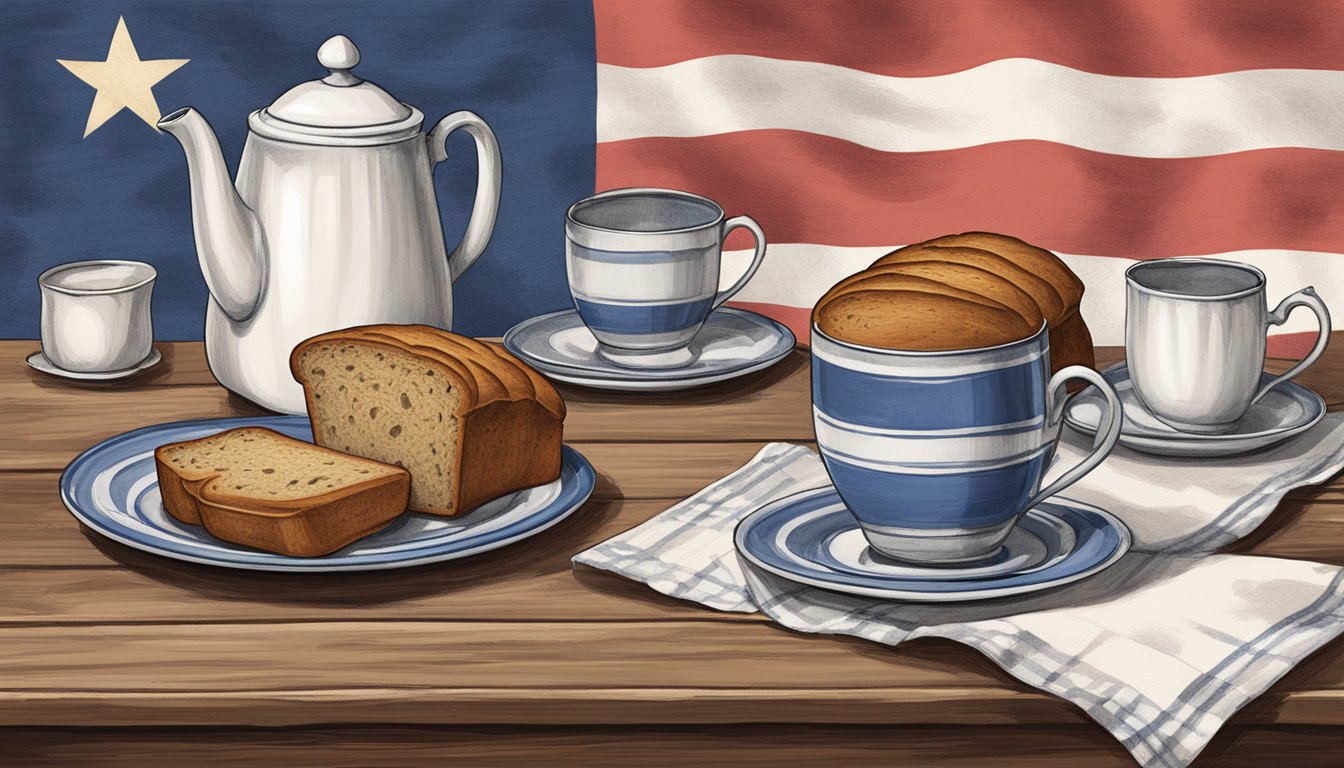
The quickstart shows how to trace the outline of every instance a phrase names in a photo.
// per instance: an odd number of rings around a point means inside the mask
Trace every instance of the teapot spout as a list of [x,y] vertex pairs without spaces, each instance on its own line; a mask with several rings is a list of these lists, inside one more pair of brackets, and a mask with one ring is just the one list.
[[244,320],[252,314],[259,302],[266,264],[266,245],[256,214],[241,200],[229,175],[218,140],[208,122],[193,108],[187,107],[167,114],[156,125],[169,133],[183,146],[188,166],[194,235],[199,262],[212,298],[229,317],[236,321]]

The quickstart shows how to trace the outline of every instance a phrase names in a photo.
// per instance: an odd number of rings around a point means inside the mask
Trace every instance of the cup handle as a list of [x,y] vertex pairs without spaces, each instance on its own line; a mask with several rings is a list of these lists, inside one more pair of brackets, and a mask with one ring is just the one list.
[[1045,488],[1041,490],[1028,502],[1026,509],[1030,509],[1049,497],[1075,483],[1107,458],[1119,439],[1123,420],[1123,409],[1118,395],[1112,385],[1099,373],[1083,366],[1066,366],[1053,375],[1047,386],[1047,434],[1054,432],[1056,444],[1060,436],[1055,430],[1062,419],[1068,396],[1064,386],[1070,379],[1080,379],[1095,385],[1106,400],[1107,406],[1103,421],[1105,428],[1098,430],[1091,453]]
[[1294,309],[1300,306],[1306,306],[1314,312],[1318,320],[1319,330],[1315,345],[1309,354],[1288,371],[1265,384],[1252,398],[1251,403],[1255,403],[1276,385],[1292,378],[1314,363],[1325,350],[1329,342],[1331,331],[1331,323],[1328,309],[1313,288],[1309,286],[1287,297],[1267,316],[1266,325],[1282,325]]
[[755,243],[755,251],[752,262],[744,274],[733,285],[726,289],[718,292],[710,310],[717,308],[732,296],[741,290],[754,275],[762,263],[766,249],[766,240],[763,232],[757,223],[749,216],[743,215],[726,220],[721,237],[721,244],[732,230],[738,228],[748,229],[753,235]]

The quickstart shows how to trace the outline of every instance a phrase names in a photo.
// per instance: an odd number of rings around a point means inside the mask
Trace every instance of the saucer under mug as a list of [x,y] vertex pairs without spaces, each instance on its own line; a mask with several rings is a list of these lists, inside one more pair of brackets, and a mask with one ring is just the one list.
[[509,330],[503,339],[506,348],[553,380],[597,389],[653,392],[676,391],[717,383],[759,371],[780,361],[794,349],[796,339],[788,328],[775,320],[745,310],[723,307],[713,311],[689,346],[693,359],[689,364],[671,369],[626,367],[612,363],[599,353],[597,340],[574,310],[561,311],[526,320]]
[[795,583],[866,597],[917,602],[970,601],[1024,594],[1056,587],[1093,575],[1119,560],[1129,548],[1132,536],[1123,523],[1104,510],[1055,496],[1027,511],[1002,544],[986,558],[960,565],[923,565],[886,558],[871,547],[833,486],[788,496],[765,506],[739,523],[734,538],[737,549],[750,564]]
[[41,351],[30,354],[26,360],[28,366],[40,372],[57,377],[78,381],[97,382],[110,382],[125,379],[138,374],[152,367],[162,360],[162,355],[158,349],[151,349],[149,356],[135,366],[115,371],[96,371],[86,372],[65,370],[51,361]]
[[[1182,432],[1160,420],[1150,412],[1136,392],[1126,363],[1120,363],[1103,370],[1102,375],[1115,389],[1121,400],[1124,416],[1119,441],[1122,446],[1144,453],[1174,457],[1216,457],[1240,454],[1265,448],[1309,430],[1325,416],[1327,406],[1318,394],[1306,387],[1291,381],[1282,381],[1275,384],[1226,431],[1216,434]],[[1095,387],[1089,387],[1072,397],[1065,411],[1065,422],[1072,428],[1089,436],[1096,433],[1104,402]],[[1262,382],[1267,383],[1274,379],[1274,374],[1262,373]]]

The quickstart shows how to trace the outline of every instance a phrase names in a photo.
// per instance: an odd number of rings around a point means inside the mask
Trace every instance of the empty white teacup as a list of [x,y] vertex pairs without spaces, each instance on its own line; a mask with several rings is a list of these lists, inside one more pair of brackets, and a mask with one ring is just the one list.
[[[1283,299],[1273,311],[1268,310],[1265,275],[1256,266],[1202,257],[1184,257],[1140,262],[1127,269],[1126,352],[1133,388],[1148,410],[1159,420],[1178,430],[1208,435],[1228,431],[1248,409],[1276,385],[1297,375],[1318,359],[1330,340],[1331,326],[1328,308],[1310,286]],[[1300,306],[1314,311],[1320,327],[1314,349],[1287,372],[1263,383],[1268,327],[1283,324],[1291,311]]]
[[79,373],[96,373],[120,371],[134,367],[150,356],[152,350],[151,293],[157,273],[151,265],[137,261],[91,260],[60,265],[43,272],[38,279],[42,298],[40,327],[42,354],[54,365],[64,370]]

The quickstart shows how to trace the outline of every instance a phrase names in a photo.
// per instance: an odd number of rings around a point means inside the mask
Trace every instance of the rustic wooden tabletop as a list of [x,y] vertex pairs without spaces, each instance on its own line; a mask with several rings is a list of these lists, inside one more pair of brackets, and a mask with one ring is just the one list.
[[[61,505],[56,481],[67,462],[86,447],[126,430],[166,421],[261,413],[214,383],[198,343],[160,343],[164,363],[120,385],[77,385],[42,376],[23,365],[36,341],[0,341],[0,760],[4,764],[121,765],[310,764],[344,766],[460,760],[472,765],[857,764],[1134,765],[1118,743],[1069,704],[1016,682],[979,654],[953,642],[921,639],[892,650],[862,641],[797,635],[756,616],[712,612],[594,570],[570,568],[571,554],[644,520],[737,467],[769,441],[811,442],[807,353],[742,381],[674,396],[617,395],[563,387],[569,410],[565,439],[588,457],[601,477],[594,497],[580,512],[542,536],[472,559],[401,571],[317,576],[234,572],[146,555],[84,530]],[[1344,642],[1337,640],[1315,654],[1229,722],[1196,765],[1337,765],[1344,744]],[[1291,493],[1262,529],[1233,547],[1236,551],[1344,565],[1344,478]],[[1344,339],[1337,339],[1324,360],[1299,378],[1336,409],[1344,408]],[[1118,349],[1102,349],[1099,363],[1118,359]]]

